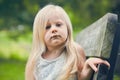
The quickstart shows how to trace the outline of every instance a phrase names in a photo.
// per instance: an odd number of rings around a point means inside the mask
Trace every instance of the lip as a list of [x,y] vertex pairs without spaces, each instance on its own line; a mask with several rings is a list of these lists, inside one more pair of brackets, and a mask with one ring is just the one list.
[[60,35],[55,35],[51,36],[51,39],[57,39],[61,37]]

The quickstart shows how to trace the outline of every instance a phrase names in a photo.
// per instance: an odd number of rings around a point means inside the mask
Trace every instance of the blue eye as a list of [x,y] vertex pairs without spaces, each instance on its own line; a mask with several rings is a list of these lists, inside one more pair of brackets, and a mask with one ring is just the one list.
[[51,28],[51,26],[49,24],[47,27],[46,25],[46,30]]

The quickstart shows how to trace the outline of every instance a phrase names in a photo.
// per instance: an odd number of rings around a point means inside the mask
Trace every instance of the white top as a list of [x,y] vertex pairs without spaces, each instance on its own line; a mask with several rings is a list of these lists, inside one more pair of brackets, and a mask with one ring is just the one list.
[[[48,60],[44,59],[41,57],[38,59],[36,64],[34,73],[35,79],[36,80],[56,80],[56,79],[60,73],[61,70],[65,63],[66,57],[65,58],[65,53],[63,52],[60,56],[55,59],[51,60]],[[78,80],[75,78],[71,78],[68,80]]]

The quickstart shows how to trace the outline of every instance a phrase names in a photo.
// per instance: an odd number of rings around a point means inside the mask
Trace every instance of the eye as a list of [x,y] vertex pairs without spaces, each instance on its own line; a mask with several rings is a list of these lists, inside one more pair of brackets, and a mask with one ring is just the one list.
[[46,30],[50,29],[51,27],[51,25],[47,25],[49,26],[46,26]]
[[61,23],[57,23],[56,26],[59,27],[63,24]]

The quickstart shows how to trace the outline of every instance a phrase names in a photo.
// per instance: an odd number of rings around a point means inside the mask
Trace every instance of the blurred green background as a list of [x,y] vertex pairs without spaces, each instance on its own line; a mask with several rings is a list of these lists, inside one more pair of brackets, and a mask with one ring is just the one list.
[[[74,37],[75,37],[77,33],[104,15],[109,12],[115,13],[119,15],[120,15],[120,0],[0,0],[0,80],[24,80],[24,72],[27,59],[31,49],[32,39],[32,26],[34,18],[37,12],[44,6],[50,3],[59,5],[63,7],[67,12],[70,17],[71,21],[72,21],[74,33]],[[115,73],[114,80],[120,80],[120,77],[116,74]]]

